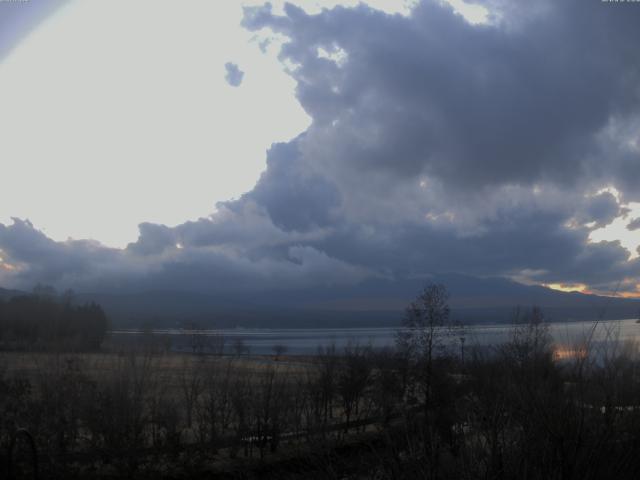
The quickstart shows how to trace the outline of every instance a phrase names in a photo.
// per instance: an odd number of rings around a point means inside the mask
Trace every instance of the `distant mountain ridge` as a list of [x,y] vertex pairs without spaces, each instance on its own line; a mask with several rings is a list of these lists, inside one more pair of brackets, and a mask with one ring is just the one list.
[[18,290],[15,290],[0,288],[0,298],[5,300],[15,296],[24,294],[25,293]]
[[[562,292],[539,286],[526,285],[500,277],[482,278],[458,274],[443,274],[426,278],[415,278],[396,281],[378,279],[347,287],[341,286],[292,290],[276,290],[229,295],[211,294],[206,292],[152,291],[121,294],[111,293],[79,293],[74,301],[81,303],[94,301],[102,306],[116,327],[139,327],[146,324],[168,327],[181,327],[195,325],[206,327],[246,327],[261,328],[398,326],[408,303],[419,293],[426,283],[443,283],[449,291],[453,318],[466,323],[503,323],[511,321],[516,307],[540,306],[549,321],[637,318],[640,311],[640,300],[599,296],[572,292]],[[21,292],[0,289],[0,297],[7,298]]]
[[150,322],[174,326],[191,322],[222,327],[320,327],[398,325],[408,304],[428,282],[443,283],[449,291],[453,317],[467,323],[503,323],[511,321],[516,307],[540,306],[549,321],[637,318],[640,311],[640,300],[599,296],[572,292],[562,292],[539,286],[524,285],[504,278],[481,278],[456,274],[444,274],[429,278],[404,279],[400,281],[372,280],[350,287],[329,287],[321,289],[306,289],[227,295],[213,295],[205,292],[151,291],[125,295],[105,294],[82,294],[79,298],[99,302],[119,325],[136,324]]

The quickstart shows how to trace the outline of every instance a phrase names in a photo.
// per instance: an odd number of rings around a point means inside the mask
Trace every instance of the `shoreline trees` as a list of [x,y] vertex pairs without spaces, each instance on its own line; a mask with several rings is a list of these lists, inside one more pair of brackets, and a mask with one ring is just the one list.
[[109,322],[102,308],[96,304],[74,305],[68,295],[57,297],[52,294],[35,294],[16,296],[6,301],[0,300],[0,350],[22,350],[31,349],[38,350],[56,348],[68,349],[76,351],[93,351],[99,349],[107,333]]

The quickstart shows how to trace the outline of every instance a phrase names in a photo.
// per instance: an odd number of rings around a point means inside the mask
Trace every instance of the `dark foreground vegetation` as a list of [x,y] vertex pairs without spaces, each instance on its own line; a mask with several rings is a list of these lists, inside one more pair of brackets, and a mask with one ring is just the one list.
[[7,353],[0,357],[0,468],[0,478],[34,478],[36,468],[39,478],[109,478],[438,479],[566,479],[637,478],[640,471],[640,374],[635,346],[609,342],[604,350],[595,350],[588,337],[578,346],[561,349],[553,345],[539,310],[523,313],[509,343],[484,351],[465,344],[462,330],[449,329],[445,290],[432,285],[409,307],[405,324],[410,328],[399,335],[395,350],[381,351],[354,344],[339,352],[332,348],[320,349],[314,358],[233,356],[178,355],[146,346],[136,351],[83,354],[39,353]]

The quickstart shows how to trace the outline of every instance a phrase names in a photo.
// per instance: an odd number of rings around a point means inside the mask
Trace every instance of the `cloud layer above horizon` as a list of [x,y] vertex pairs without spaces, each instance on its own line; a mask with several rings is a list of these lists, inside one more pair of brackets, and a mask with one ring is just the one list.
[[[636,292],[640,277],[640,260],[618,242],[590,242],[591,233],[626,215],[630,232],[638,232],[638,223],[626,206],[640,200],[640,31],[640,4],[608,4],[598,1],[479,2],[490,12],[486,23],[472,24],[446,4],[425,0],[417,4],[410,15],[391,15],[367,6],[337,7],[312,14],[290,4],[278,15],[267,5],[245,9],[244,27],[259,35],[284,35],[280,58],[297,84],[296,97],[313,122],[305,132],[289,142],[273,144],[267,155],[267,167],[254,188],[239,199],[220,203],[211,216],[172,227],[142,222],[138,240],[123,249],[108,248],[92,240],[55,242],[26,220],[15,219],[12,225],[0,225],[0,285],[25,288],[39,282],[82,290],[121,291],[176,288],[218,293],[351,285],[371,278],[400,279],[445,272],[507,277],[531,283],[583,285],[597,292]],[[231,63],[230,80],[241,84],[241,72]]]

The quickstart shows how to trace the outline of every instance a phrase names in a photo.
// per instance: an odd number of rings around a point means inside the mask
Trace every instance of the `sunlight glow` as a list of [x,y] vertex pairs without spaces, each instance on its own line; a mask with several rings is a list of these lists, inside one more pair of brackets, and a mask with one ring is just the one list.
[[588,290],[587,285],[578,283],[577,284],[555,283],[542,284],[544,286],[551,289],[564,292],[573,292],[586,293],[590,293]]
[[[137,238],[137,225],[144,221],[173,225],[213,213],[216,202],[234,198],[251,189],[265,166],[265,150],[274,142],[289,140],[306,129],[311,121],[295,98],[295,82],[286,73],[288,66],[276,58],[283,38],[270,32],[249,32],[240,27],[243,6],[264,5],[264,0],[222,1],[192,0],[188,5],[170,0],[105,1],[99,0],[70,0],[21,42],[0,65],[0,128],[3,133],[0,157],[11,160],[0,195],[0,223],[9,223],[12,216],[31,220],[43,233],[56,240],[95,238],[109,246],[122,247]],[[390,14],[409,15],[417,0],[366,0],[366,4]],[[335,6],[356,6],[361,0],[296,0],[292,2],[312,14]],[[471,22],[483,18],[482,7],[459,0],[450,0],[452,7]],[[233,62],[245,73],[242,85],[234,89],[225,82],[225,63]],[[339,49],[319,53],[340,64],[347,60],[346,54]],[[283,11],[285,0],[274,0],[274,11]]]
[[553,351],[553,357],[555,361],[561,360],[578,359],[582,359],[587,358],[588,354],[588,348],[584,347],[573,348],[564,346],[556,346]]
[[488,22],[489,16],[489,10],[484,6],[471,2],[467,2],[463,0],[446,0],[454,9],[457,13],[461,15],[471,24],[484,24]]
[[640,298],[640,284],[639,284],[635,286],[636,290],[635,292],[621,292],[617,295],[618,297],[627,298]]
[[333,50],[330,51],[321,47],[317,49],[317,54],[319,58],[323,58],[329,60],[333,62],[341,68],[348,60],[348,55],[345,50],[335,46]]
[[602,228],[594,230],[590,233],[589,241],[595,243],[603,241],[619,241],[622,246],[629,251],[630,255],[629,259],[631,260],[639,257],[640,239],[640,230],[629,230],[627,227],[632,220],[640,217],[640,203],[630,203],[623,206],[629,209],[629,213],[617,218],[610,224]]
[[[8,272],[16,271],[17,267],[5,261],[3,257],[0,255],[0,269],[5,271]],[[0,254],[3,252],[0,249]]]
[[[142,220],[172,225],[211,214],[216,202],[238,196],[252,188],[265,166],[265,152],[273,142],[289,140],[307,128],[310,120],[295,98],[295,85],[273,53],[263,53],[247,31],[240,26],[242,7],[241,2],[192,0],[187,8],[183,3],[166,0],[109,1],[75,0],[61,8],[27,38],[0,64],[0,128],[3,133],[0,157],[12,161],[3,172],[4,184],[0,192],[0,222],[7,223],[12,216],[27,218],[53,239],[96,238],[112,246],[123,246],[137,237],[137,226]],[[231,60],[245,72],[243,84],[236,89],[226,84],[224,65]]]

